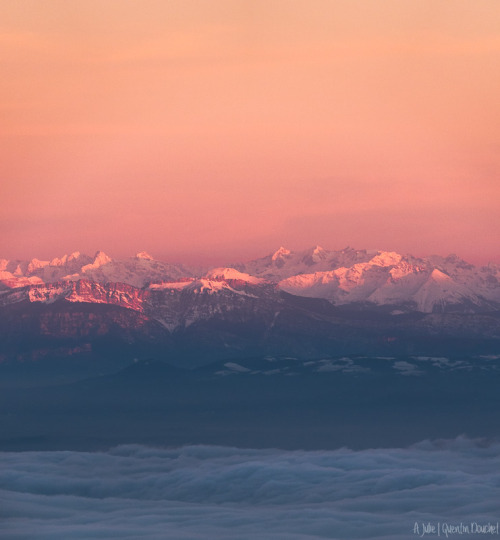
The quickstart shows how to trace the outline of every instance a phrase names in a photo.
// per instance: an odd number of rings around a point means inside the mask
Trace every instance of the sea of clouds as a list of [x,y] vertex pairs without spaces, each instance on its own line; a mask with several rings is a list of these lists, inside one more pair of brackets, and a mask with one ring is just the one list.
[[[237,539],[302,540],[316,538],[337,538],[396,539],[417,538],[415,523],[422,536],[424,524],[445,524],[496,523],[500,518],[500,445],[459,438],[453,441],[423,442],[406,449],[311,451],[260,450],[205,446],[189,446],[176,449],[151,448],[133,445],[118,447],[106,452],[47,451],[0,453],[0,536],[3,540],[20,539],[110,539]],[[451,532],[449,538],[479,538],[496,537],[495,533],[473,533],[467,535]],[[438,537],[429,533],[426,538]]]

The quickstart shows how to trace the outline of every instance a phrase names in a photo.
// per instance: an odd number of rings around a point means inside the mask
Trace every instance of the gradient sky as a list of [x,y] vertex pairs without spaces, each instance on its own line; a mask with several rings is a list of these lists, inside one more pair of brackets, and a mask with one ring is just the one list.
[[99,248],[118,258],[145,249],[162,261],[217,262],[264,255],[282,245],[298,250],[317,244],[332,249],[347,247],[393,250],[421,255],[454,252],[475,263],[500,260],[500,2],[496,0],[88,0],[3,0],[0,4],[0,198],[0,258],[49,258],[76,250],[92,254]]

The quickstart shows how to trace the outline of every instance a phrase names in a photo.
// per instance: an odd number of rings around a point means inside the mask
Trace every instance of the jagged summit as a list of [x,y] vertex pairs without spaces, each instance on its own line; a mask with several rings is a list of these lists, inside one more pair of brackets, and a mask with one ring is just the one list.
[[63,266],[67,261],[68,257],[67,253],[60,258],[55,258],[50,261],[50,266]]
[[27,268],[28,273],[31,273],[38,269],[42,268],[49,265],[49,261],[42,261],[36,258],[33,258],[30,262]]
[[110,257],[105,253],[103,251],[99,250],[100,251],[97,251],[94,257],[94,261],[95,263],[99,263],[99,265],[103,265],[108,263],[112,261],[111,257]]
[[303,257],[303,262],[309,266],[311,266],[315,264],[325,260],[328,256],[328,252],[318,245],[308,250],[304,258]]
[[95,269],[99,268],[107,264],[112,262],[112,259],[106,255],[103,251],[98,251],[95,255],[92,263],[86,265],[82,268],[82,272],[88,272]]
[[292,252],[282,246],[275,252],[274,252],[271,258],[274,262],[285,257],[289,256]]
[[371,263],[377,265],[381,266],[385,266],[396,265],[400,263],[403,257],[403,256],[395,252],[380,251],[371,259]]

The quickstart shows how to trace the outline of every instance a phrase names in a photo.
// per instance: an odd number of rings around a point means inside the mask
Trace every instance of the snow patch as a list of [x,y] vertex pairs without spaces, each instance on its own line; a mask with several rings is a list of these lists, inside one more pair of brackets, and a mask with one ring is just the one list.
[[417,366],[406,361],[396,361],[393,366],[393,368],[399,371],[400,371],[401,375],[410,376],[416,375],[420,375],[423,373],[417,369]]
[[250,369],[244,367],[239,364],[232,362],[228,362],[224,364],[224,366],[232,371],[240,372],[242,373],[246,372],[250,372]]
[[164,290],[168,289],[177,290],[181,290],[185,288],[193,282],[193,279],[188,279],[188,280],[172,282],[168,282],[156,283],[150,284],[148,288],[151,290]]

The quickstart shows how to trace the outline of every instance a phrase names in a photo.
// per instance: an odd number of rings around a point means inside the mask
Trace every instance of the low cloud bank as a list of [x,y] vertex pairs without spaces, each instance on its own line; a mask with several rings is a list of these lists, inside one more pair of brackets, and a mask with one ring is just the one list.
[[495,523],[500,520],[500,444],[487,444],[460,438],[454,441],[424,442],[407,449],[311,451],[253,450],[204,446],[190,446],[177,449],[159,449],[140,446],[121,446],[103,453],[65,452],[0,453],[0,529],[2,539],[105,539],[109,538],[159,540],[170,539],[270,539],[353,538],[388,539],[415,538],[414,523]]

